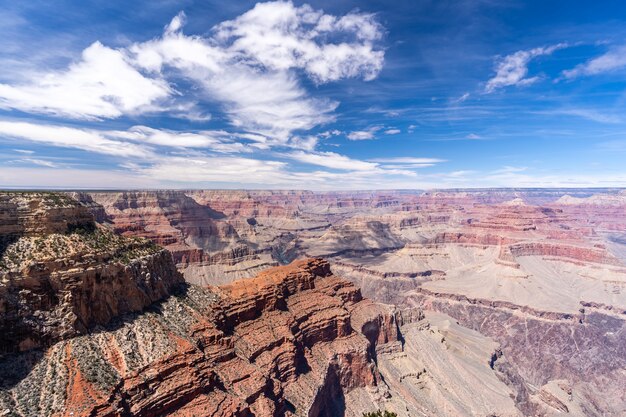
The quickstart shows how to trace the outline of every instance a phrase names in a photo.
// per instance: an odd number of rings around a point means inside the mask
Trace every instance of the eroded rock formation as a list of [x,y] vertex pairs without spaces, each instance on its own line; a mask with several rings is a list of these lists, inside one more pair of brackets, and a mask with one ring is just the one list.
[[[126,415],[156,416],[171,415],[277,416],[282,415],[340,415],[347,407],[343,395],[358,387],[376,387],[383,383],[375,363],[376,349],[385,344],[399,342],[399,329],[393,309],[364,300],[355,286],[331,274],[328,262],[312,258],[268,271],[255,278],[212,289],[186,287],[141,315],[122,316],[120,321],[87,335],[56,343],[43,354],[38,351],[5,357],[0,367],[3,374],[2,409],[10,409],[17,415],[66,415],[103,416]],[[12,369],[11,363],[20,365]]]
[[5,205],[0,212],[3,228],[2,235],[6,243],[0,254],[0,354],[46,346],[63,339],[87,332],[93,325],[106,324],[118,315],[141,310],[168,295],[171,289],[182,282],[182,276],[177,272],[169,254],[148,240],[137,238],[123,238],[96,224],[90,212],[83,206],[62,194],[32,193],[28,194],[9,193],[0,195]]
[[[624,192],[579,190],[476,190],[420,193],[398,192],[321,193],[276,191],[176,191],[72,194],[102,225],[95,227],[91,220],[64,222],[62,212],[41,210],[41,216],[60,226],[31,228],[24,206],[0,197],[0,229],[5,237],[4,248],[28,248],[43,233],[47,269],[42,276],[67,276],[72,262],[81,264],[68,286],[102,263],[124,282],[143,282],[145,274],[134,275],[132,266],[140,259],[154,259],[156,264],[145,263],[146,272],[168,262],[163,252],[144,253],[146,242],[129,239],[144,236],[170,249],[175,263],[191,286],[153,303],[176,286],[148,297],[135,307],[113,309],[106,303],[95,318],[74,319],[72,330],[38,344],[51,346],[4,357],[1,400],[5,410],[16,410],[17,415],[63,415],[65,409],[96,415],[262,415],[356,416],[382,407],[403,416],[506,416],[529,415],[614,416],[626,411],[624,394],[626,253]],[[90,245],[81,232],[92,227],[91,234],[115,230],[127,237],[110,236],[121,249],[92,259],[81,255]],[[261,271],[306,255],[327,257],[334,272],[357,284],[366,296],[390,306],[363,299],[355,286],[329,273],[329,264],[315,259],[277,270]],[[29,313],[23,332],[39,329],[47,332],[58,323]],[[8,261],[14,274],[34,274],[24,257]],[[105,300],[117,300],[118,286],[102,290]],[[33,288],[17,288],[6,300],[34,292]],[[84,216],[74,202],[66,219]],[[73,250],[59,253],[53,246],[67,246]],[[45,303],[36,304],[50,317]],[[27,341],[21,349],[38,346]]]

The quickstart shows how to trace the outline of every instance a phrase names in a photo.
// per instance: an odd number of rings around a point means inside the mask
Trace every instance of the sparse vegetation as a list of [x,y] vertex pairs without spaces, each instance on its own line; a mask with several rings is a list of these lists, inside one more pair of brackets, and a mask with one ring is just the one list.
[[72,347],[74,351],[74,357],[77,359],[80,370],[87,381],[94,384],[104,391],[111,389],[118,382],[120,378],[116,370],[112,367],[110,363],[104,359],[104,355],[99,347],[93,338],[85,337],[72,340]]
[[73,259],[80,262],[86,255],[110,262],[120,262],[124,264],[128,264],[137,258],[158,253],[162,249],[150,241],[142,238],[120,236],[105,228],[98,228],[92,231],[82,228],[77,228],[70,234],[50,234],[45,236],[23,237],[8,245],[0,257],[0,271],[18,270],[34,263],[58,259]]
[[397,417],[397,414],[393,412],[386,411],[377,410],[379,411],[373,412],[363,413],[363,417]]

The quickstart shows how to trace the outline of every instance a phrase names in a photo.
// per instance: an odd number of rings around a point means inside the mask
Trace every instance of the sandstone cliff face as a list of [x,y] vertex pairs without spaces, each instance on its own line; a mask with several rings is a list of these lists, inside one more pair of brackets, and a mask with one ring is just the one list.
[[218,416],[342,416],[350,406],[344,396],[356,388],[381,386],[387,391],[375,364],[376,350],[387,344],[399,343],[399,326],[393,309],[364,300],[355,286],[331,274],[328,263],[319,259],[312,259],[273,269],[254,278],[213,289],[187,287],[141,314],[123,316],[122,320],[97,332],[56,343],[45,352],[35,351],[9,356],[0,361],[0,410],[10,410],[7,415],[24,416],[72,415],[77,416],[186,416],[195,415]]
[[120,234],[145,237],[175,252],[196,248],[207,250],[219,250],[227,247],[230,240],[237,240],[237,234],[231,226],[224,222],[215,221],[224,215],[205,206],[200,205],[180,191],[168,191],[108,193],[92,193],[88,196],[104,207],[116,231]]
[[93,227],[93,216],[85,210],[74,200],[64,194],[54,193],[32,193],[10,192],[0,192],[0,242],[6,246],[10,241],[21,236],[33,236],[52,233],[64,233],[69,230],[80,228]]
[[182,278],[176,270],[169,254],[146,240],[120,237],[96,225],[90,212],[74,200],[60,194],[25,193],[21,194],[8,193],[3,196],[5,205],[0,212],[0,216],[4,219],[2,236],[7,243],[0,253],[0,355],[49,345],[57,341],[83,333],[95,325],[105,324],[118,315],[142,309],[169,294],[172,287],[182,282]]

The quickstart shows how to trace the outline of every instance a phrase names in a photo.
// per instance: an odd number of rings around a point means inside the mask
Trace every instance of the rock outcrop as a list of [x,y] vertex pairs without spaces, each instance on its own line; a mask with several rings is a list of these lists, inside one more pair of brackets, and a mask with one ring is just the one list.
[[168,295],[171,289],[182,282],[182,276],[177,272],[169,254],[149,241],[137,238],[123,238],[95,224],[92,214],[76,201],[61,194],[27,193],[8,193],[1,196],[4,203],[0,215],[3,219],[2,237],[6,244],[0,254],[0,354],[47,346],[55,342],[86,332],[95,325],[107,324],[117,315],[140,310]]
[[398,344],[400,337],[396,314],[392,308],[375,304],[362,298],[359,290],[350,283],[332,275],[328,263],[320,259],[310,259],[267,271],[253,279],[239,281],[214,289],[187,287],[141,314],[120,316],[121,320],[92,333],[56,343],[44,353],[37,350],[5,357],[0,363],[0,410],[9,409],[12,415],[133,416],[197,415],[218,416],[319,416],[342,415],[350,405],[345,403],[345,395],[358,387],[386,388],[376,366],[376,350],[386,344]]

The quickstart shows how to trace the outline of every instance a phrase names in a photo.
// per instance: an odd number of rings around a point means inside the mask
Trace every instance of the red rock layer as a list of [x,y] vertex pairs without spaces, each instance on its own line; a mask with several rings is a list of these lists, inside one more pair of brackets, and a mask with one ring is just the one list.
[[200,205],[180,191],[153,191],[150,192],[90,193],[91,198],[104,207],[111,222],[118,233],[148,238],[156,243],[166,247],[170,246],[179,247],[187,246],[199,248],[207,247],[214,243],[231,238],[236,238],[236,232],[227,223],[216,221],[219,217],[223,215],[205,206]]
[[[12,398],[17,398],[16,415],[27,416],[27,410],[38,409],[39,415],[108,416],[278,416],[303,415],[314,416],[339,415],[343,394],[357,387],[374,386],[382,383],[375,364],[376,347],[400,340],[397,320],[402,320],[388,307],[363,299],[359,290],[350,283],[332,275],[328,263],[320,259],[308,259],[264,272],[257,277],[210,290],[191,287],[157,306],[155,312],[127,318],[122,326],[54,345],[22,381],[15,383]],[[50,373],[52,368],[58,376],[56,383],[62,385],[68,394],[52,401],[44,392],[52,383],[34,384],[34,392],[20,391],[24,385],[33,384],[31,378]],[[0,375],[9,365],[0,360]]]

